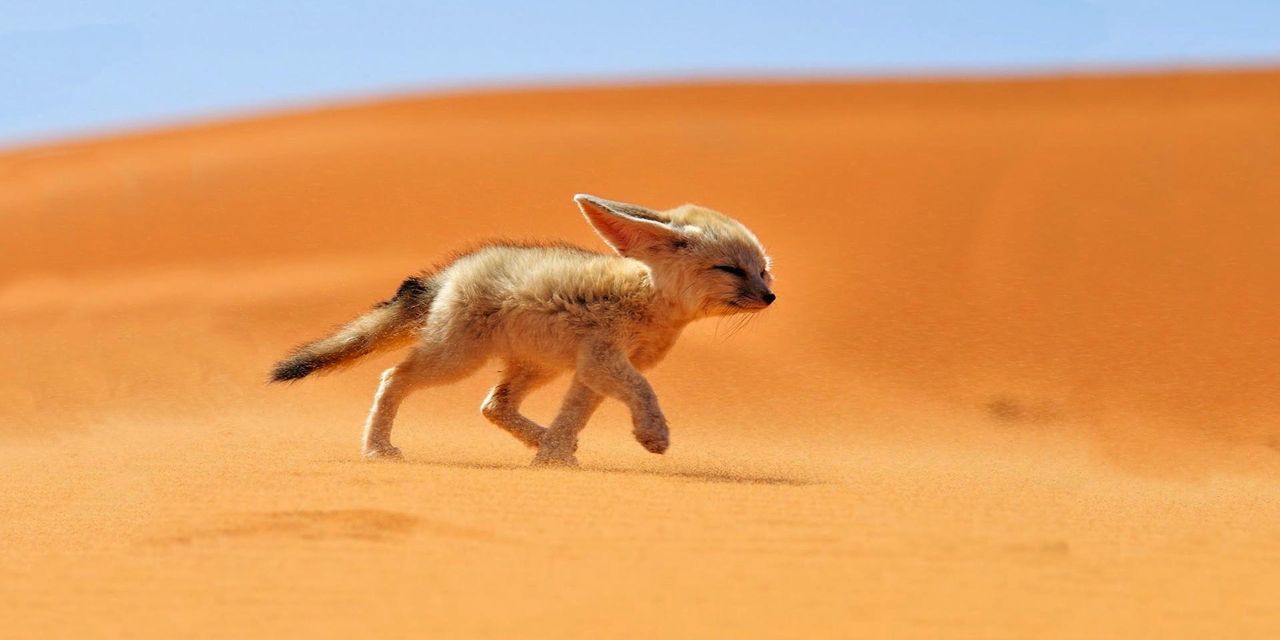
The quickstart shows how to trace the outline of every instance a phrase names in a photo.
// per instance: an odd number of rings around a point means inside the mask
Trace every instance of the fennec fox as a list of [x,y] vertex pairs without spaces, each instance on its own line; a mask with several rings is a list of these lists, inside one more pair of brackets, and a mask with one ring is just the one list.
[[[563,244],[492,243],[457,255],[443,265],[405,280],[394,296],[326,338],[300,347],[273,369],[272,381],[288,381],[350,363],[363,355],[412,342],[417,344],[403,362],[383,372],[364,431],[363,452],[367,458],[399,458],[401,452],[390,443],[392,423],[400,403],[415,389],[459,380],[495,356],[505,361],[501,379],[481,404],[482,415],[536,451],[535,464],[576,464],[577,436],[605,395],[623,401],[631,411],[634,437],[650,452],[661,454],[669,447],[668,425],[653,390],[641,372],[662,360],[685,325],[702,317],[760,311],[777,299],[771,289],[770,260],[755,235],[742,224],[717,212],[690,203],[664,212],[581,194],[574,198],[589,223],[618,255],[605,255]],[[522,399],[566,369],[575,373],[558,415],[547,429],[518,413]]]

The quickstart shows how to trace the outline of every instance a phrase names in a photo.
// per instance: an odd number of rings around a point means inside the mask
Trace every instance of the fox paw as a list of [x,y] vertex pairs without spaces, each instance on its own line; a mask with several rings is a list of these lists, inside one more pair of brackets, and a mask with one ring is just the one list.
[[578,461],[571,451],[553,451],[545,447],[539,449],[532,462],[532,466],[545,466],[574,467],[578,466]]
[[363,453],[365,460],[403,460],[403,453],[396,447],[388,444],[378,447],[366,448]]
[[636,440],[648,451],[655,454],[662,454],[669,448],[669,436],[665,429],[661,431],[638,431],[634,433]]

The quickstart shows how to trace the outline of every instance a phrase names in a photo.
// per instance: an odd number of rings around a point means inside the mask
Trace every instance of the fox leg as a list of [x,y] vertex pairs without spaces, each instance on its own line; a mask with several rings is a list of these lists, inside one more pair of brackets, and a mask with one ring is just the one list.
[[520,405],[530,392],[550,380],[554,375],[542,369],[509,361],[501,381],[491,389],[481,406],[481,412],[491,422],[508,432],[529,447],[538,447],[546,430],[518,412]]
[[669,447],[669,432],[666,419],[658,403],[656,395],[648,381],[621,351],[606,344],[597,344],[586,347],[579,358],[577,378],[595,392],[617,398],[627,405],[632,415],[633,434],[646,450],[660,455]]
[[464,377],[479,367],[485,359],[463,349],[449,348],[442,344],[427,343],[418,347],[401,363],[383,372],[365,427],[363,439],[363,452],[366,458],[400,458],[402,453],[389,442],[393,423],[400,403],[412,392],[422,387],[444,384]]
[[565,465],[576,465],[577,461],[573,454],[577,448],[577,437],[586,424],[591,415],[603,400],[603,396],[575,378],[562,402],[561,409],[542,439],[533,462],[540,465],[560,464]]

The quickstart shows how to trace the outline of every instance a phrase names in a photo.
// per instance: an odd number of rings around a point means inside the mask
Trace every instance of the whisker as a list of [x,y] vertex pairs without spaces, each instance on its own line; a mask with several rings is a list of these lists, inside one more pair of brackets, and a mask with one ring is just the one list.
[[742,325],[742,321],[738,321],[730,330],[723,341],[726,342],[734,336],[740,329]]
[[736,314],[736,322],[732,326],[730,331],[722,342],[726,341],[737,333],[750,322],[750,320],[756,315],[751,313],[740,312]]

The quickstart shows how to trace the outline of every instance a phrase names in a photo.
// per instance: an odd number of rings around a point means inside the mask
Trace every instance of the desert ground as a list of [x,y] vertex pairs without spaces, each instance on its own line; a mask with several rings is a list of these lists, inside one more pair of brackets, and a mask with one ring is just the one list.
[[[0,636],[8,638],[165,637],[1275,638],[1280,632],[1280,70],[995,80],[713,83],[656,86],[492,91],[395,98],[0,151]],[[633,442],[625,409],[608,402],[583,434],[580,470],[528,468],[532,453],[478,415],[495,370],[411,397],[396,424],[404,463],[362,461],[359,430],[388,353],[343,372],[282,387],[264,382],[275,359],[390,295],[402,278],[481,238],[561,239],[605,250],[570,200],[579,191],[663,208],[692,200],[737,216],[758,232],[776,263],[778,303],[743,327],[711,320],[693,326],[650,377],[672,423],[672,449],[655,457]],[[549,420],[564,380],[529,401],[530,416]]]

